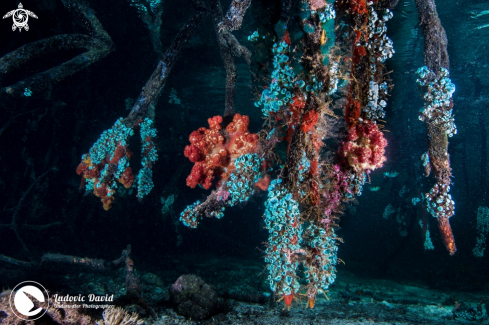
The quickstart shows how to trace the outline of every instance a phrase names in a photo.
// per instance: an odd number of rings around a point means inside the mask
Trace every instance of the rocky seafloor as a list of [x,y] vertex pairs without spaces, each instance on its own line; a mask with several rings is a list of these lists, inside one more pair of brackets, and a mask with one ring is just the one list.
[[[147,324],[325,324],[489,324],[486,303],[488,295],[487,289],[476,292],[465,292],[433,289],[416,282],[404,282],[368,277],[363,277],[346,270],[339,270],[337,280],[327,293],[328,297],[318,296],[314,309],[306,309],[306,300],[297,299],[289,310],[284,309],[284,302],[268,294],[262,262],[256,258],[247,260],[211,257],[176,257],[168,258],[156,268],[142,265],[136,270],[141,282],[142,296],[157,318],[151,317],[147,311],[139,305],[124,302],[125,288],[125,276],[124,269],[120,268],[111,272],[95,272],[76,268],[56,269],[56,271],[43,270],[42,275],[37,274],[39,281],[43,281],[52,293],[56,292],[73,295],[94,293],[98,295],[115,294],[115,304],[121,306],[129,312],[137,312],[140,318]],[[182,274],[194,274],[200,278],[200,293],[191,293],[192,299],[203,306],[211,306],[205,311],[201,320],[192,319],[191,305],[184,308],[176,306],[171,287],[175,288]],[[0,275],[5,281],[19,277],[32,277],[31,270],[18,270],[12,267],[0,268]],[[0,323],[9,324],[6,316],[9,312],[7,300],[5,296],[0,303]],[[38,320],[34,324],[72,324],[51,318]],[[102,310],[91,310],[87,312],[94,323],[102,318]]]

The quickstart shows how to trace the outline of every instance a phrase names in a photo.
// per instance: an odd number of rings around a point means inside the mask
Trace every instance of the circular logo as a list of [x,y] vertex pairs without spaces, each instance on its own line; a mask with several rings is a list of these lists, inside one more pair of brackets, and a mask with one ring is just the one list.
[[49,305],[49,296],[47,290],[39,283],[32,281],[24,281],[15,286],[12,291],[9,300],[11,309],[17,317],[26,320],[37,320],[45,314]]

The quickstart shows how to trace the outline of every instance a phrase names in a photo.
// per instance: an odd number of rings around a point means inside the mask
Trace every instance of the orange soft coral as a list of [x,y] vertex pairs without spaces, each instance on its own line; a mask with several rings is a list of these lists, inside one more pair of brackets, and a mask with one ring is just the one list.
[[[91,160],[89,154],[83,155],[82,160],[76,171],[78,175],[82,175],[82,178],[80,188],[83,188],[87,180],[93,181],[93,194],[101,198],[102,203],[105,210],[109,210],[114,200],[115,189],[112,189],[112,181],[108,182],[100,178],[100,171],[108,164],[117,165],[124,156],[130,159],[133,154],[127,147],[122,145],[119,143],[116,148],[112,157],[109,155],[98,164],[94,164]],[[121,175],[117,180],[121,184],[126,188],[131,188],[135,178],[130,167],[126,167]]]

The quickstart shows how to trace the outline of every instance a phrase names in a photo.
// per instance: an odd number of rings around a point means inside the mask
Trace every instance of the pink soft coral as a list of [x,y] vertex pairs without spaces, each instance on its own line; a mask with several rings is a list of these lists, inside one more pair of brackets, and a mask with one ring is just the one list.
[[386,159],[384,155],[387,141],[384,137],[383,133],[379,131],[377,124],[369,120],[359,123],[349,131],[347,142],[344,141],[339,151],[339,156],[344,159],[355,172],[360,172],[368,170],[372,171],[382,166]]

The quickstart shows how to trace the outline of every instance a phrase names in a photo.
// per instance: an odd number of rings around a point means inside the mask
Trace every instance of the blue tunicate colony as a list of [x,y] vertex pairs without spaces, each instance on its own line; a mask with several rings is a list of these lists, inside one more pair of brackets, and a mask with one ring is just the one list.
[[269,233],[269,243],[266,250],[267,256],[265,260],[269,274],[268,278],[270,287],[272,291],[287,295],[292,294],[300,289],[300,285],[297,280],[296,273],[299,263],[292,258],[292,255],[299,254],[300,246],[302,239],[302,228],[300,222],[300,215],[299,204],[292,198],[292,194],[280,185],[282,181],[280,178],[272,181],[268,189],[268,199],[266,203],[265,219],[265,223]]
[[312,80],[313,82],[314,83],[306,86],[306,91],[308,92],[312,92],[317,93],[317,94],[321,92],[323,86],[323,82],[318,82],[317,78],[315,77],[314,76]]
[[366,173],[349,173],[349,177],[350,179],[349,184],[350,190],[344,195],[348,198],[353,198],[355,195],[360,196],[362,195],[363,187],[366,181]]
[[[195,214],[195,210],[197,206],[201,203],[198,199],[196,202],[191,205],[188,205],[185,209],[181,214],[179,220],[186,226],[192,228],[197,228],[197,217],[199,217]],[[187,218],[184,216],[188,215],[189,217]]]
[[[374,10],[372,6],[368,6],[370,12],[368,26],[367,25],[368,40],[362,44],[368,51],[375,52],[377,57],[377,60],[381,62],[385,62],[385,60],[392,57],[395,52],[392,40],[386,35],[387,29],[386,23],[393,17],[393,13],[388,9],[385,10],[381,17],[379,17],[378,13]],[[371,64],[371,68],[376,66],[373,64]],[[375,68],[372,73],[376,71]]]
[[434,217],[439,218],[451,218],[454,214],[454,207],[455,203],[452,199],[451,195],[449,194],[450,186],[445,184],[435,184],[435,185],[430,191],[430,192],[425,194],[425,196],[427,203],[426,207],[428,212]]
[[336,18],[336,13],[334,9],[332,4],[327,4],[322,10],[324,11],[319,12],[319,18],[321,22],[321,23],[325,23]]
[[151,191],[154,186],[153,182],[152,181],[152,170],[148,168],[144,167],[139,171],[139,172],[136,178],[137,182],[138,193],[137,196],[140,200]]
[[[306,87],[305,91],[320,94],[323,88],[323,82],[318,81],[314,76],[311,84],[306,85],[306,81],[298,79],[290,64],[290,46],[284,41],[274,43],[272,50],[273,54],[273,65],[274,69],[271,75],[272,80],[268,88],[264,89],[259,100],[254,103],[256,107],[262,107],[262,111],[265,116],[278,112],[282,107],[293,102],[294,95],[293,90],[294,84],[301,88]],[[334,22],[335,12],[329,3],[319,14],[323,21],[323,29],[327,30],[329,35],[328,42],[322,46],[322,53],[329,53],[334,44]],[[334,62],[330,68],[330,95],[336,92],[338,84],[338,63]],[[305,20],[310,18],[311,12],[306,4],[304,9],[301,12],[301,18]],[[307,22],[303,28],[306,33],[312,33],[316,30],[313,25]],[[328,55],[325,55],[325,65],[329,60]]]
[[[153,13],[154,13],[158,12],[162,10],[162,1],[160,0],[147,0],[142,3],[138,0],[131,0],[130,6],[132,6],[136,7],[139,12],[143,14],[148,13],[148,9]],[[149,8],[147,8],[146,4],[148,4]]]
[[248,35],[248,41],[254,42],[258,40],[259,39],[259,35],[258,31],[254,31],[249,37]]
[[419,77],[417,80],[418,85],[427,87],[427,91],[424,95],[425,106],[420,111],[419,120],[428,122],[442,128],[449,137],[451,137],[458,132],[457,131],[452,114],[451,101],[452,103],[452,96],[455,90],[455,86],[451,81],[448,70],[442,67],[438,74],[430,70],[425,65],[417,70]]
[[[212,217],[222,218],[224,215],[225,206],[231,206],[248,201],[254,194],[254,185],[264,176],[260,169],[264,159],[259,157],[257,154],[246,154],[240,156],[234,161],[235,171],[230,175],[229,179],[220,190],[229,192],[230,199],[226,202],[226,204],[211,212]],[[200,205],[200,201],[190,205],[180,214],[180,219],[186,227],[196,228],[198,224],[198,219],[201,216],[196,212],[196,208]]]
[[[395,52],[392,40],[386,35],[387,27],[386,22],[394,16],[391,11],[387,9],[385,11],[380,17],[373,7],[369,6],[369,20],[367,28],[367,38],[356,45],[362,45],[369,53],[370,51],[372,57],[377,57],[377,61],[384,63],[386,59],[387,59],[392,57]],[[384,109],[387,105],[388,87],[387,82],[378,83],[375,79],[376,73],[378,70],[377,66],[375,62],[370,62],[371,78],[369,85],[368,104],[362,109],[366,114],[366,118],[373,121],[376,121],[385,117],[385,113]]]
[[366,117],[371,120],[375,121],[379,119],[383,119],[385,117],[385,113],[384,109],[387,105],[387,102],[383,98],[387,98],[388,93],[388,89],[387,82],[383,82],[379,85],[376,81],[371,80],[369,83],[369,88],[368,103],[363,110],[366,114]]
[[140,125],[140,134],[142,145],[142,150],[141,148],[143,158],[141,162],[143,167],[151,167],[158,159],[158,154],[157,154],[153,140],[157,135],[157,130],[152,127],[153,121],[147,117]]
[[[272,81],[268,88],[263,90],[260,100],[254,103],[256,107],[262,107],[262,111],[265,116],[269,116],[272,113],[278,112],[281,108],[283,106],[293,102],[292,98],[293,96],[293,87],[296,77],[292,67],[288,64],[290,48],[286,42],[282,40],[282,42],[274,44],[272,50],[274,55],[273,64],[274,69],[271,75]],[[303,80],[299,86],[304,84]]]
[[[98,165],[109,156],[109,161],[113,159],[118,145],[125,147],[127,146],[127,141],[134,133],[133,129],[128,127],[122,123],[123,118],[119,118],[111,129],[104,131],[94,145],[90,148],[88,158],[86,153],[82,156],[82,160],[89,158],[92,164],[94,164],[88,168],[91,169],[95,168],[93,165]],[[114,182],[107,182],[107,180],[111,178],[110,171],[110,165],[106,164],[100,173],[100,177],[96,179],[86,179],[85,188],[87,192],[93,191],[95,182],[97,182],[97,187],[100,188],[105,182],[107,186],[107,196],[112,196],[117,188],[117,184]],[[129,164],[127,157],[125,156],[118,161],[117,169],[114,174],[114,178],[119,178]]]
[[134,133],[133,129],[126,126],[122,123],[122,118],[119,118],[116,122],[112,127],[112,128],[103,132],[93,146],[90,148],[89,153],[90,159],[93,164],[99,164],[105,159],[107,155],[113,155],[118,144],[122,146],[127,146],[127,141]]
[[157,161],[158,157],[153,140],[157,135],[157,130],[152,127],[153,122],[150,118],[145,118],[143,122],[140,123],[140,134],[142,145],[141,152],[142,150],[142,162],[141,160],[142,167],[139,172],[136,178],[137,182],[138,193],[137,195],[138,199],[142,199],[145,196],[151,191],[154,186],[152,180],[152,165]]
[[430,163],[429,155],[428,152],[425,152],[421,157],[422,163],[424,168],[426,166]]
[[306,175],[310,168],[310,162],[306,155],[305,151],[302,152],[302,157],[298,165],[296,166],[297,172],[299,179],[300,182],[304,181]]
[[338,248],[335,243],[334,237],[335,239],[334,229],[331,229],[331,233],[328,235],[325,229],[320,228],[313,224],[310,224],[307,228],[306,232],[308,235],[309,240],[306,244],[317,252],[314,256],[315,261],[309,264],[304,270],[307,284],[312,283],[316,289],[320,292],[326,293],[329,287],[336,279],[336,274],[337,254]]
[[263,162],[263,159],[259,158],[257,154],[246,154],[237,158],[234,163],[236,169],[237,170],[230,175],[230,180],[226,184],[227,189],[229,192],[231,197],[230,206],[233,206],[237,203],[241,203],[247,201],[254,193],[254,185],[259,179],[263,177],[262,173],[260,171],[260,167]]

